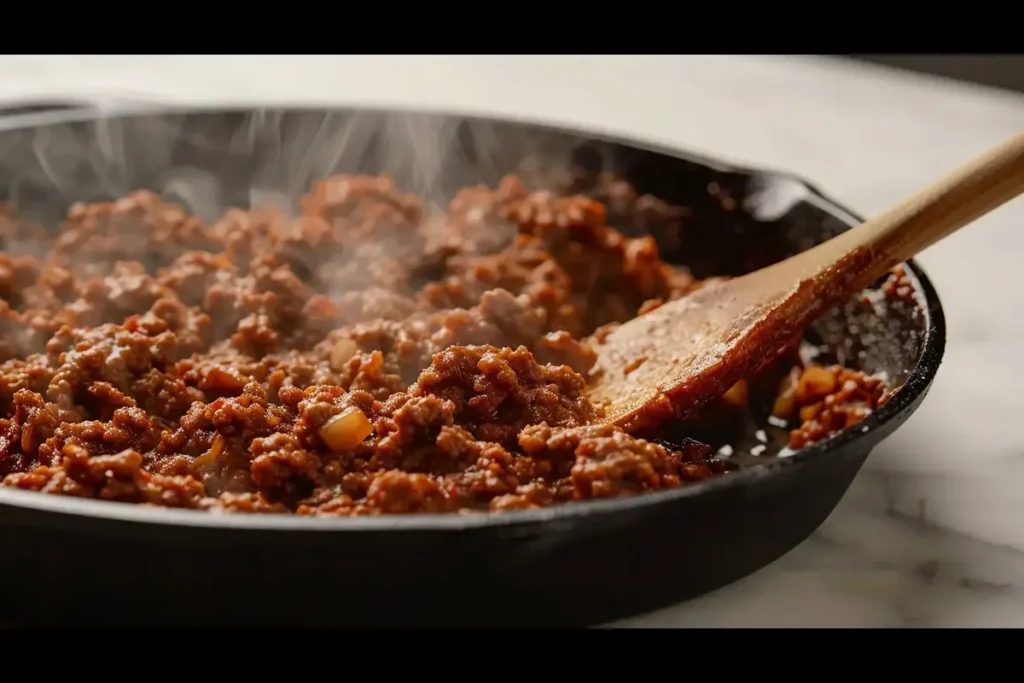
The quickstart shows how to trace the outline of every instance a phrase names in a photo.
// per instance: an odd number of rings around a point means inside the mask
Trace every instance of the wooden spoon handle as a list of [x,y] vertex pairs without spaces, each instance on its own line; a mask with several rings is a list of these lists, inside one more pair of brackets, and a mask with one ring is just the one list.
[[1024,192],[1024,133],[1020,133],[931,184],[879,215],[808,252],[808,256],[819,249],[828,249],[829,254],[817,254],[816,262],[826,262],[861,246],[872,250],[871,266],[864,274],[862,285],[866,285],[892,268],[952,233]]

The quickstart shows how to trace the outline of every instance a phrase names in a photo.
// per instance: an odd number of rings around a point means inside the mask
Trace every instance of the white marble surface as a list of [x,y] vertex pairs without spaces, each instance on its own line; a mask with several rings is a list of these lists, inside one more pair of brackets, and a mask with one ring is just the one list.
[[[0,99],[65,94],[141,97],[178,102],[249,101],[404,103],[502,113],[584,124],[675,143],[728,158],[798,172],[863,214],[877,211],[952,166],[1024,127],[1024,96],[865,66],[809,58],[693,56],[555,57],[396,57],[0,56]],[[715,594],[627,622],[631,625],[780,626],[1024,626],[1024,443],[1017,386],[1024,382],[1024,367],[1010,360],[1024,338],[1024,202],[1019,199],[921,256],[945,304],[949,328],[947,358],[923,407],[897,434],[877,449],[837,510],[812,538],[770,567]]]

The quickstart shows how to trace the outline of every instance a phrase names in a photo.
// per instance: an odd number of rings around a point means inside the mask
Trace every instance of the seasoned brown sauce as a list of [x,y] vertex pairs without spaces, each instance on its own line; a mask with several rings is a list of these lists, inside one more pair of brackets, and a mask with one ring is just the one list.
[[[662,262],[654,238],[629,238],[607,225],[606,204],[585,196],[530,192],[513,176],[495,188],[467,187],[439,214],[383,177],[343,176],[316,183],[296,215],[232,209],[210,226],[149,192],[139,192],[113,203],[73,206],[57,234],[0,212],[0,476],[6,486],[55,494],[151,505],[225,511],[341,515],[521,509],[677,487],[729,471],[730,465],[697,440],[670,447],[593,422],[597,413],[584,394],[596,356],[590,344],[612,326],[702,286],[687,271]],[[794,343],[792,351],[737,385],[701,417],[710,423],[760,397],[774,398],[777,417],[791,421],[790,447],[798,448],[858,422],[889,395],[884,381],[842,367],[802,366]],[[615,180],[602,198],[618,213],[628,212],[637,225],[678,226],[684,212]],[[906,284],[896,277],[889,296],[905,296]]]

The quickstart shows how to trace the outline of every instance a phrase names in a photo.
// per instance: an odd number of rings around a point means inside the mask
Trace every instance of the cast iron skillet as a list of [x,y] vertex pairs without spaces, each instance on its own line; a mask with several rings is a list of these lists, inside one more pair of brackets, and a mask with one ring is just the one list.
[[[903,387],[891,401],[857,427],[789,457],[775,457],[786,431],[765,426],[770,446],[750,467],[683,489],[615,500],[493,515],[313,519],[279,516],[226,516],[57,497],[0,488],[0,591],[3,613],[24,623],[104,625],[290,625],[575,626],[599,624],[671,604],[730,583],[777,559],[811,534],[833,510],[873,447],[905,421],[923,400],[941,361],[945,339],[944,317],[936,293],[919,266],[907,267],[924,307],[914,316],[908,306],[883,318],[847,307],[815,329],[853,365],[887,373]],[[391,173],[402,187],[442,200],[464,184],[493,183],[510,170],[534,181],[569,166],[620,173],[640,189],[692,211],[684,246],[663,245],[668,258],[689,264],[699,276],[738,272],[775,260],[846,229],[859,219],[789,174],[747,169],[634,141],[525,123],[430,113],[333,109],[141,111],[104,119],[91,107],[70,107],[35,125],[22,114],[14,125],[0,124],[0,185],[23,214],[55,222],[72,202],[115,198],[140,187],[164,191],[202,215],[272,197],[295,197],[315,179],[333,172]],[[737,453],[758,442],[738,443]],[[735,202],[721,202],[723,189]]]

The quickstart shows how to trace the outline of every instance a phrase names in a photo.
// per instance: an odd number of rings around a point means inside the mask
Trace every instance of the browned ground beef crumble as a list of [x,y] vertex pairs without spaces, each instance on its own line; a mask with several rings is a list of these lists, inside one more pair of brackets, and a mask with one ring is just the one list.
[[[510,510],[677,487],[726,471],[707,446],[691,440],[678,452],[595,422],[596,410],[585,397],[587,376],[597,357],[590,343],[615,325],[702,286],[685,270],[664,264],[652,237],[631,239],[606,225],[606,205],[592,198],[528,191],[516,177],[507,178],[496,188],[466,187],[440,216],[383,177],[341,176],[319,182],[302,200],[299,215],[232,209],[211,226],[146,191],[109,203],[73,206],[57,237],[4,209],[0,221],[0,473],[6,486],[48,493],[181,508],[325,515]],[[855,423],[886,399],[883,381],[846,369],[785,365],[741,382],[710,411],[746,407],[749,392],[778,390],[775,414],[796,420],[789,444],[796,449]],[[606,184],[602,201],[621,215],[627,207],[636,225],[677,225],[687,214],[616,180]],[[905,282],[894,279],[893,295],[904,296]]]

